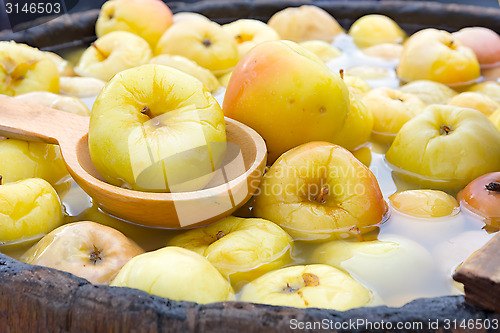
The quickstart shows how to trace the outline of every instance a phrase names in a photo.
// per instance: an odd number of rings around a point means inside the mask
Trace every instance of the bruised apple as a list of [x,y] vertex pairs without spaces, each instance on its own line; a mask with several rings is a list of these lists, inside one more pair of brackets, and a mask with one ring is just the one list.
[[224,276],[228,277],[232,284],[236,285],[241,281],[246,282],[251,281],[265,273],[280,268],[291,261],[291,253],[293,249],[292,238],[279,226],[267,220],[254,218],[248,219],[231,216],[205,227],[191,230],[173,238],[169,243],[169,245],[182,247],[200,254],[207,258]]
[[255,216],[265,218],[278,224],[295,239],[306,240],[323,240],[341,238],[345,238],[369,231],[382,221],[387,211],[387,207],[375,177],[369,169],[359,161],[347,150],[339,146],[324,142],[312,142],[292,149],[281,156],[272,166],[264,176],[255,200],[254,211]]
[[110,184],[145,191],[178,192],[202,189],[211,178],[212,173],[220,166],[225,153],[226,134],[223,113],[215,99],[201,82],[192,76],[167,66],[148,64],[121,72],[108,83],[98,96],[91,111],[89,135],[89,145],[90,155],[97,170]]
[[115,229],[93,222],[86,221],[67,224],[54,230],[43,238],[23,255],[23,260],[29,264],[45,266],[65,271],[86,279],[95,284],[109,284],[124,264],[134,257],[145,252],[137,244]]
[[141,37],[149,43],[151,47],[155,47],[162,34],[172,25],[173,21],[171,11],[165,3],[159,0],[108,0],[102,7],[97,20],[95,29],[98,37],[101,37],[113,31],[124,31],[136,34]]
[[316,264],[312,265],[287,267],[266,274],[246,285],[243,290],[241,296],[242,301],[282,306],[291,306],[301,308],[324,308],[344,311],[353,308],[369,305],[373,299],[372,292],[359,283],[346,273],[328,265]]
[[234,292],[230,284],[212,264],[204,257],[199,254],[180,247],[170,246],[137,256],[128,262],[120,271],[111,284],[111,286],[124,287],[139,289],[154,295],[171,299],[195,302],[202,304],[223,301],[234,300]]
[[58,69],[54,62],[43,52],[37,49],[24,44],[18,44],[14,42],[1,41],[0,44],[0,94],[11,96],[34,91],[46,91],[54,93],[59,93],[59,74]]
[[463,85],[472,83],[478,80],[480,76],[480,67],[476,56],[472,50],[464,45],[455,37],[451,34],[443,30],[432,29],[428,28],[420,31],[414,34],[405,42],[397,69],[398,76],[404,81],[422,80],[423,79],[435,81],[448,85]]
[[293,42],[275,41],[262,43],[254,47],[238,64],[232,74],[227,87],[223,104],[224,114],[253,128],[265,139],[268,151],[268,162],[272,163],[284,152],[301,144],[312,141],[334,141],[345,122],[349,111],[349,91],[339,75],[329,70],[318,57]]
[[15,182],[2,185],[0,177],[0,245],[9,245],[17,243],[22,243],[38,239],[59,226],[63,223],[63,216],[62,207],[58,196],[56,192],[50,184],[44,180],[39,178],[30,178]]
[[430,105],[422,113],[409,121],[402,127],[386,154],[386,159],[393,167],[397,175],[409,181],[431,189],[454,190],[461,189],[474,179],[486,173],[500,170],[500,133],[485,115],[476,110],[452,106]]
[[500,172],[488,173],[477,178],[467,185],[458,195],[458,199],[462,205],[474,213],[480,216],[488,226],[496,230],[500,229]]

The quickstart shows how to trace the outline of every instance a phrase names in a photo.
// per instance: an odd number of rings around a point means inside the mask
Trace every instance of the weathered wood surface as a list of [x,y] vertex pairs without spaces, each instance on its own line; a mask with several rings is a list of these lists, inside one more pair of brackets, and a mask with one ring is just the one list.
[[455,280],[464,284],[465,296],[466,301],[486,309],[500,312],[500,234],[498,234],[484,246],[473,254],[456,272],[453,277]]
[[[395,328],[398,322],[405,323],[421,323],[423,331],[436,331],[428,328],[429,323],[438,321],[441,332],[445,327],[445,320],[500,320],[500,313],[487,312],[466,303],[461,295],[413,301],[400,308],[379,307],[354,309],[345,312],[317,309],[300,309],[233,302],[200,305],[188,302],[178,302],[150,295],[139,290],[91,284],[87,281],[67,273],[48,268],[21,263],[0,253],[0,332],[193,332],[293,332],[293,319],[303,323],[308,322],[349,323],[356,322],[360,319],[376,323],[384,321],[386,329],[390,325]],[[347,331],[358,332],[366,331],[367,325],[351,326]],[[402,331],[394,329],[387,331]],[[461,331],[452,329],[446,331]]]

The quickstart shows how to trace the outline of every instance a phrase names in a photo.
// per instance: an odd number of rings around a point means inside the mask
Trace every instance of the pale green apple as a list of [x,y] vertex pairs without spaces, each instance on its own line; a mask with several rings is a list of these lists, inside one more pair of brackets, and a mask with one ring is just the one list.
[[286,267],[266,274],[246,285],[243,290],[241,296],[242,301],[282,306],[291,306],[301,308],[324,308],[342,311],[371,304],[374,298],[372,292],[359,283],[346,273],[329,265],[318,264],[314,265]]
[[431,189],[457,190],[462,188],[474,179],[486,173],[500,170],[500,133],[485,115],[476,110],[452,106],[430,105],[422,113],[409,121],[402,127],[386,155],[386,159],[392,166],[396,174],[409,181]]
[[224,276],[228,277],[233,285],[251,281],[265,273],[280,268],[291,261],[291,253],[293,249],[293,242],[291,237],[279,226],[267,220],[255,218],[247,219],[231,216],[205,227],[191,230],[173,238],[169,243],[169,245],[182,247],[200,254],[206,257]]
[[212,264],[204,257],[199,254],[180,247],[171,246],[137,256],[124,265],[110,286],[135,288],[145,291],[151,294],[175,300],[191,301],[203,304],[208,303],[234,300],[234,293],[230,284]]
[[226,139],[225,124],[222,111],[214,98],[203,84],[192,76],[167,66],[149,64],[121,72],[114,77],[99,94],[92,108],[89,133],[89,145],[90,155],[97,170],[109,183],[118,186],[124,186],[137,190],[148,191],[181,192],[201,189],[209,182],[213,173],[220,165],[224,156]]
[[36,178],[30,178],[21,181],[0,185],[0,245],[10,245],[14,243],[23,243],[39,239],[63,223],[63,210],[58,196],[55,190],[49,183],[42,179]]
[[30,264],[49,267],[65,271],[86,279],[95,284],[109,284],[121,268],[132,258],[145,252],[137,244],[115,229],[93,222],[86,221],[67,224],[54,230],[44,237],[36,244],[23,254],[22,260]]

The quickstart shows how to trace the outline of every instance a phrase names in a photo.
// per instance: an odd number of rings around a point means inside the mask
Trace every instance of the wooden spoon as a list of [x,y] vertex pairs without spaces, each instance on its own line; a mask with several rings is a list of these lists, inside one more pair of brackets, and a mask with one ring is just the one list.
[[59,145],[68,170],[75,181],[103,210],[110,214],[130,222],[150,227],[179,229],[196,227],[208,224],[229,215],[248,201],[257,189],[265,168],[267,152],[264,140],[252,129],[234,120],[225,118],[228,146],[239,147],[239,158],[243,160],[244,170],[236,172],[230,168],[222,168],[222,176],[216,177],[206,188],[198,191],[177,193],[156,193],[131,190],[107,184],[94,167],[89,154],[88,141],[89,118],[68,113],[36,105],[26,104],[6,96],[0,96],[0,135],[11,138],[32,141],[40,141]]

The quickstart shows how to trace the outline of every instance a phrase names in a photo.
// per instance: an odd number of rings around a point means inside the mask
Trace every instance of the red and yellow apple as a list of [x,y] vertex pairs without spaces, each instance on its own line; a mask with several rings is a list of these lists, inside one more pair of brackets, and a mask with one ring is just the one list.
[[470,27],[464,28],[452,34],[454,37],[458,39],[461,43],[470,48],[474,51],[482,68],[488,68],[500,66],[500,36],[493,30],[483,27]]
[[224,114],[253,128],[265,139],[268,151],[268,162],[272,163],[284,152],[301,144],[319,140],[333,142],[342,128],[349,112],[349,91],[339,75],[329,70],[318,57],[293,42],[276,41],[262,43],[253,48],[238,64],[231,75],[224,98],[223,107]]
[[98,37],[101,37],[113,31],[124,31],[136,34],[146,40],[153,49],[162,35],[173,23],[172,13],[168,7],[163,1],[157,0],[108,0],[102,7],[97,20],[95,29]]
[[374,174],[347,150],[339,146],[324,142],[312,142],[292,149],[281,156],[272,166],[264,176],[256,196],[253,210],[256,217],[261,217],[277,223],[295,239],[302,240],[323,240],[352,237],[371,230],[384,219],[387,207]]

